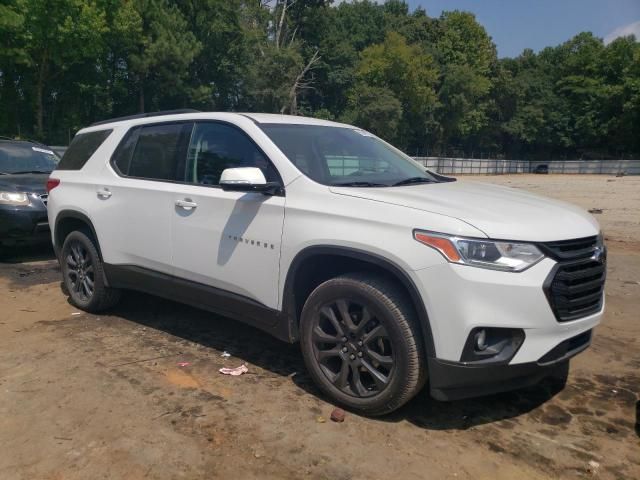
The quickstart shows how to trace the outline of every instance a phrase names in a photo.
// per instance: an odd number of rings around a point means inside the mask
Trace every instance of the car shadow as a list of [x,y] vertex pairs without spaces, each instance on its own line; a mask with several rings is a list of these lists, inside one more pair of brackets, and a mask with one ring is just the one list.
[[429,395],[428,386],[406,405],[397,411],[385,416],[381,420],[393,422],[407,421],[419,427],[431,430],[465,430],[475,426],[513,419],[530,412],[548,401],[563,390],[564,384],[550,378],[543,380],[537,385],[513,391],[469,399],[446,402],[437,401]]
[[[156,297],[140,293],[126,292],[122,301],[111,313],[146,327],[158,330],[220,352],[227,351],[237,358],[280,376],[290,377],[292,382],[308,393],[330,402],[315,385],[307,373],[298,345],[291,345],[278,340],[266,333],[237,321]],[[561,390],[563,386],[549,379],[527,389],[478,398],[451,402],[440,402],[430,398],[427,387],[405,406],[389,415],[375,418],[380,421],[393,422],[407,421],[419,427],[430,430],[467,429],[471,427],[517,417],[530,411],[546,402]]]
[[0,247],[0,263],[11,264],[28,263],[33,262],[50,260],[55,259],[55,254],[52,245],[45,243],[46,244],[15,247]]

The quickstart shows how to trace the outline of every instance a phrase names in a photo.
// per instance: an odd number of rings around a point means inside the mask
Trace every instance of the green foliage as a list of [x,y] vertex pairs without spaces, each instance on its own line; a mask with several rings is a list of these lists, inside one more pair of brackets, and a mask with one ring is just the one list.
[[349,102],[350,107],[343,115],[342,120],[343,122],[357,125],[377,135],[392,141],[396,140],[399,135],[398,128],[401,122],[403,113],[402,104],[389,90],[385,88],[369,86],[365,84],[354,90],[351,94]]
[[408,45],[405,38],[391,30],[382,43],[373,45],[363,50],[355,72],[355,83],[349,95],[350,99],[348,118],[354,118],[356,123],[368,126],[376,133],[393,141],[403,148],[407,148],[413,137],[426,134],[426,124],[436,105],[435,85],[437,80],[437,70],[431,56],[427,54],[417,45]]
[[422,9],[411,10],[404,0],[335,2],[323,0],[3,0],[0,7],[0,134],[34,137],[53,143],[66,143],[78,128],[100,119],[148,110],[191,107],[207,110],[240,110],[297,113],[352,123],[372,131],[411,153],[464,154],[481,151],[514,158],[620,157],[640,154],[640,45],[634,37],[619,38],[607,45],[589,33],[581,33],[564,43],[535,53],[528,49],[516,58],[498,59],[493,41],[472,13],[451,10],[434,19]]

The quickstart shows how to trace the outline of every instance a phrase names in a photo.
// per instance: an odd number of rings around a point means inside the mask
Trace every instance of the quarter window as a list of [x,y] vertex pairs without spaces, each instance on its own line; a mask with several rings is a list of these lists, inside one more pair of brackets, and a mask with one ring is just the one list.
[[222,171],[228,168],[245,167],[256,167],[261,169],[267,181],[278,181],[278,176],[274,167],[266,157],[244,133],[234,127],[220,123],[210,122],[206,123],[196,123],[190,141],[184,178],[186,182],[204,185],[218,185]]
[[74,137],[69,147],[65,152],[62,159],[58,165],[56,170],[80,170],[111,133],[113,131],[109,129],[79,134]]

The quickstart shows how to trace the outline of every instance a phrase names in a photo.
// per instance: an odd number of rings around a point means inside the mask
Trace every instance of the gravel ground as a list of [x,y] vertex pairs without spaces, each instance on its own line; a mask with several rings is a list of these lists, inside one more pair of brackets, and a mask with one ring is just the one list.
[[[608,238],[609,260],[605,319],[596,332],[592,347],[573,361],[568,385],[562,392],[549,382],[523,391],[452,403],[435,402],[424,393],[390,417],[371,419],[348,413],[343,424],[329,421],[332,407],[311,384],[296,346],[287,345],[243,324],[157,298],[131,292],[110,315],[96,316],[83,313],[69,305],[60,290],[60,273],[51,251],[5,252],[0,263],[0,479],[256,479],[367,479],[400,478],[513,479],[580,478],[627,479],[640,478],[640,340],[640,177],[526,175],[464,178],[460,181],[484,181],[522,188],[603,211],[597,215]],[[246,364],[250,372],[237,378],[218,374],[218,367]]]

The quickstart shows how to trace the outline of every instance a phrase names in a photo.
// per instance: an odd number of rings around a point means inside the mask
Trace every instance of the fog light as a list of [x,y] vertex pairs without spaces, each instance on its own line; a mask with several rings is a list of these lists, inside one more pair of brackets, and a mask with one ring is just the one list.
[[524,341],[525,337],[524,330],[520,329],[489,327],[476,327],[470,332],[462,352],[461,358],[461,362],[470,363],[507,363],[513,358]]
[[486,329],[482,329],[476,333],[475,336],[475,349],[478,351],[483,351],[487,349],[488,345],[486,342]]

